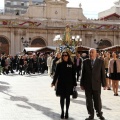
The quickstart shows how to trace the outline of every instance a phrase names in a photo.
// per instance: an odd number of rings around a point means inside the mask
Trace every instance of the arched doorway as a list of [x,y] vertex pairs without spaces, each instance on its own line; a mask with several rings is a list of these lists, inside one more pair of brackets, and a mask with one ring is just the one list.
[[111,42],[107,40],[103,40],[98,44],[98,48],[101,49],[106,48],[112,46]]
[[1,37],[0,35],[0,55],[3,54],[7,54],[8,56],[9,52],[9,45],[8,41],[5,37]]
[[45,41],[41,38],[38,38],[34,39],[31,43],[31,47],[42,47],[46,46],[46,45]]

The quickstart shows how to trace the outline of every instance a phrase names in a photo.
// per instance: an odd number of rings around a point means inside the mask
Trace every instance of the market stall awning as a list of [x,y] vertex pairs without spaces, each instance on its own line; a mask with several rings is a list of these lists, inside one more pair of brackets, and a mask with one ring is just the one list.
[[22,50],[25,52],[35,52],[39,49],[43,47],[26,47]]
[[23,49],[23,52],[27,53],[28,51],[28,53],[31,52],[52,52],[56,50],[56,47],[54,46],[47,46],[43,47],[27,47]]
[[89,51],[89,50],[91,47],[80,45],[82,46],[78,46],[77,49],[77,51]]
[[36,50],[36,52],[53,52],[57,49],[56,48],[55,46],[44,46],[46,47],[41,47],[41,48]]
[[102,49],[104,51],[116,52],[120,52],[120,45],[116,45],[114,46],[113,46]]

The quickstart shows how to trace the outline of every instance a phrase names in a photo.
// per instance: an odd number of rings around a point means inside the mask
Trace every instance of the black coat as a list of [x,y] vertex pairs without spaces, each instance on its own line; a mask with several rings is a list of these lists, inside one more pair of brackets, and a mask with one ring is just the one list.
[[91,64],[91,60],[89,59],[84,60],[83,63],[82,77],[81,78],[80,85],[84,87],[86,91],[87,90],[91,90],[89,89],[96,90],[101,90],[101,84],[104,88],[106,86],[105,73],[104,63],[103,60],[96,58],[93,68],[92,68]]
[[58,63],[55,73],[54,78],[52,84],[55,85],[56,81],[58,81],[57,84],[57,86],[56,95],[60,96],[63,95],[67,96],[68,95],[72,95],[73,91],[73,87],[76,86],[77,86],[75,74],[75,71],[74,66],[72,62],[68,63],[69,62],[60,62],[62,63]]
[[79,66],[77,66],[77,58],[75,56],[74,61],[75,68],[78,67],[80,68],[78,69],[81,69],[82,63],[83,61],[81,57],[79,59]]

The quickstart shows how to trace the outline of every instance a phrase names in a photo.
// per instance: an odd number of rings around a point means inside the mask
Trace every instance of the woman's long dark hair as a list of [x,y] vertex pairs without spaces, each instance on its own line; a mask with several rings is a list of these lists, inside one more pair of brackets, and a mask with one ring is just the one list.
[[66,62],[71,63],[72,63],[72,61],[69,53],[67,52],[62,52],[62,57],[61,58],[62,62],[64,62],[63,57],[63,55],[64,53],[68,55],[68,61]]

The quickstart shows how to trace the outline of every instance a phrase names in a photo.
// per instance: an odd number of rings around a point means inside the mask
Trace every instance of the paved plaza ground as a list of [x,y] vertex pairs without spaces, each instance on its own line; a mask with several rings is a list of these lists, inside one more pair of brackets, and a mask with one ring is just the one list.
[[[0,120],[60,120],[60,114],[61,112],[59,104],[59,97],[56,97],[55,94],[54,88],[51,88],[51,83],[52,79],[46,73],[42,75],[39,74],[27,75],[22,76],[17,74],[1,75],[0,76]],[[106,120],[120,120],[120,96],[115,96],[113,96],[113,92],[111,91],[106,90],[102,90],[102,98],[104,117],[105,115]],[[69,112],[69,116],[70,116],[69,120],[84,120],[88,115],[86,109],[84,92],[80,90],[79,86],[79,82],[77,87],[79,95],[77,99],[72,99],[71,97],[71,103]],[[96,117],[95,115],[95,120],[100,120]],[[119,95],[120,95],[120,87],[119,89]]]

